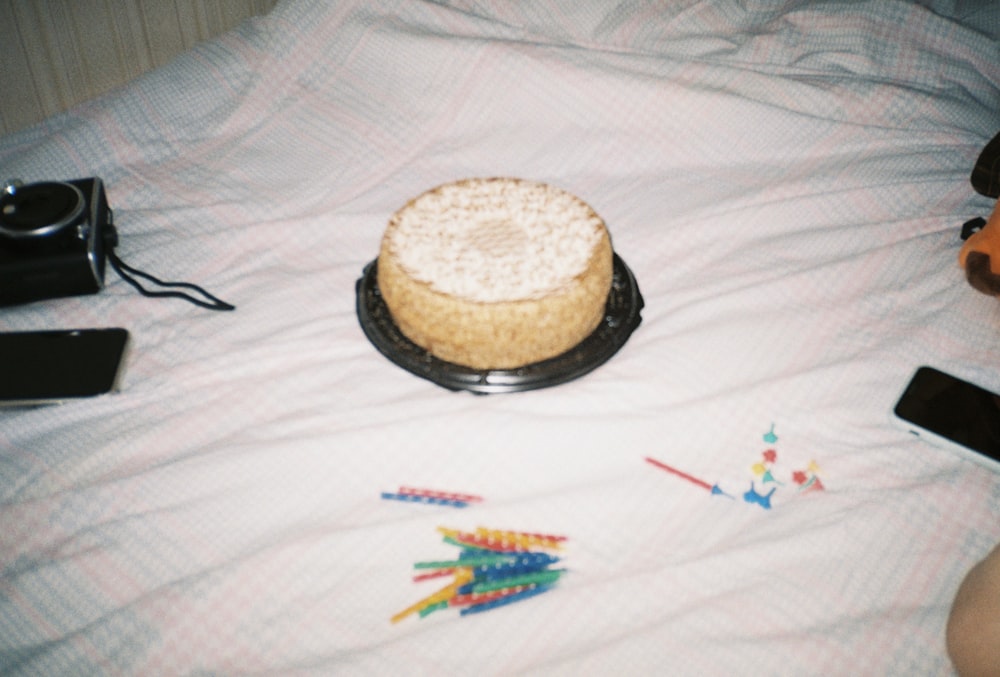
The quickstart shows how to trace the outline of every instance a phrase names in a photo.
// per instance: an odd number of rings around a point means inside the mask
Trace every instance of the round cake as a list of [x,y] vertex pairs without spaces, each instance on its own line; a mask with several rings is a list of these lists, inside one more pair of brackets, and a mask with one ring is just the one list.
[[377,282],[382,298],[400,332],[414,343],[443,361],[482,370],[511,369],[545,360],[570,350],[595,330],[603,318],[612,280],[613,252],[605,224],[592,208],[574,195],[547,184],[512,178],[468,179],[439,186],[411,200],[391,217],[383,238],[377,263]]

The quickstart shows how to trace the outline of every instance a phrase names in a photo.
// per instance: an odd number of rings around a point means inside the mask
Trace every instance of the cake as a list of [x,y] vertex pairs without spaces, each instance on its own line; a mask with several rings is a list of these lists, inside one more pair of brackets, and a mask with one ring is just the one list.
[[417,196],[392,215],[384,233],[377,262],[377,285],[393,321],[405,337],[440,360],[480,370],[512,369],[546,360],[572,349],[595,330],[602,321],[612,281],[613,253],[606,225],[590,206],[570,193],[547,184],[512,178],[473,178],[442,185]]

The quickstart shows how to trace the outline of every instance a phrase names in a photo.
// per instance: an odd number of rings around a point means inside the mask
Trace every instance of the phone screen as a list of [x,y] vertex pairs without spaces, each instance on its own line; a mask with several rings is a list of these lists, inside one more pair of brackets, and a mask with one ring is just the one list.
[[47,403],[108,393],[115,387],[128,340],[128,332],[120,328],[88,329],[0,333],[0,405],[26,405]]
[[920,367],[915,374],[895,407],[895,413],[898,418],[956,444],[961,445],[1000,462],[1000,396],[985,389],[930,367]]

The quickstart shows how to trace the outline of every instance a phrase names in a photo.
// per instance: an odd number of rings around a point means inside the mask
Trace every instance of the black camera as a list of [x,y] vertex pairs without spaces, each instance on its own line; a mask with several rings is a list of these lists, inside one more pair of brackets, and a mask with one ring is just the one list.
[[51,298],[97,293],[104,285],[106,250],[114,247],[115,233],[112,214],[101,179],[93,177],[69,181],[22,184],[17,181],[5,181],[0,198],[0,306]]

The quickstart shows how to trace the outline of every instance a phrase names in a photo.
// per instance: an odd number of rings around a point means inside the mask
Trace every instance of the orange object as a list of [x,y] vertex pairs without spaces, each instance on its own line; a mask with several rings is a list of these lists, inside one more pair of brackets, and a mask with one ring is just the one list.
[[983,228],[969,237],[965,242],[959,253],[959,264],[965,269],[967,279],[971,286],[983,293],[1000,297],[1000,203],[999,201]]
[[[959,264],[965,269],[968,282],[977,290],[986,294],[1000,297],[1000,202],[998,202],[989,218],[981,229],[968,237],[959,253]],[[979,194],[996,199],[1000,198],[1000,132],[985,147],[977,160],[970,178],[974,190]]]

